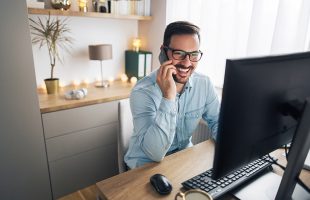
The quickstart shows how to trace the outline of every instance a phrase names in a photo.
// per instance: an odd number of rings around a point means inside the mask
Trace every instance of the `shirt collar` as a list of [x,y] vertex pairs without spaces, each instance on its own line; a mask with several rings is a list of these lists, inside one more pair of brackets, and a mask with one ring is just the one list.
[[193,85],[193,77],[192,79],[193,74],[192,74],[189,79],[185,86],[185,89],[189,89],[189,91],[190,91]]

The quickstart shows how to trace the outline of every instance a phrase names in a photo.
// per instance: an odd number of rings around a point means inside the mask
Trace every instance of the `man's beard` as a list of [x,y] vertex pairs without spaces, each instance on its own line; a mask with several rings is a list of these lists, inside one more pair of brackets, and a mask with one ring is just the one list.
[[188,67],[183,66],[185,65],[180,64],[176,64],[175,66],[177,69],[177,73],[179,73],[178,70],[178,68],[185,69],[189,69],[189,71],[185,73],[187,73],[191,73],[189,75],[187,74],[187,75],[186,79],[182,78],[178,78],[177,75],[178,74],[173,74],[173,78],[176,83],[185,84],[188,80],[193,71],[194,67],[195,66],[191,65]]

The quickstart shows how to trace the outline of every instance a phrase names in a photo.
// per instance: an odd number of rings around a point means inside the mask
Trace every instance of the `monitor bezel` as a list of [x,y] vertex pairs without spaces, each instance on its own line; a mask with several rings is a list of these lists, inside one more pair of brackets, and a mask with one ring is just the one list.
[[[266,62],[270,64],[271,63],[283,62],[287,61],[308,59],[310,64],[310,52],[300,52],[302,53],[297,53],[282,55],[265,56],[252,58],[238,59],[227,59],[224,83],[222,100],[221,105],[221,109],[219,121],[219,128],[218,137],[216,141],[215,152],[213,166],[213,176],[212,178],[216,179],[222,177],[227,174],[233,171],[236,167],[229,171],[225,171],[225,173],[219,173],[223,167],[223,160],[226,157],[222,155],[223,148],[221,146],[228,144],[224,141],[222,137],[226,137],[221,134],[222,128],[223,128],[221,124],[222,118],[225,112],[227,100],[227,96],[232,94],[229,93],[230,88],[229,84],[233,81],[230,79],[233,79],[230,73],[231,73],[229,67],[238,64],[248,64],[246,63],[255,64],[260,64]],[[258,154],[246,159],[244,163],[242,163],[237,167],[242,167],[242,166],[259,157],[269,153],[287,143],[291,142],[296,135],[298,131],[296,131],[300,124],[297,120],[294,127],[288,127],[292,129],[282,131],[288,135],[283,139],[284,140],[279,142],[279,144],[275,145],[273,149],[269,149],[267,153],[263,151]],[[292,171],[300,171],[298,167],[293,168],[295,169],[290,169],[290,174]],[[291,184],[291,178],[286,178]],[[305,145],[307,150],[309,149],[309,146]],[[294,185],[296,183],[294,179]],[[284,184],[288,186],[288,183]],[[309,97],[310,95],[303,98]],[[289,97],[287,100],[290,101]],[[275,142],[277,139],[275,137]],[[304,158],[305,160],[306,153]]]

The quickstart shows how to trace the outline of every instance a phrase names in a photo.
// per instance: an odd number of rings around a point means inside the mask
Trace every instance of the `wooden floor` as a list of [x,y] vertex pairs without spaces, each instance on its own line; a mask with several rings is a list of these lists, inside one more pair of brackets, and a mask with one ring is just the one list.
[[60,198],[57,200],[97,200],[97,196],[98,192],[96,185],[92,185],[88,187],[87,187],[70,194]]

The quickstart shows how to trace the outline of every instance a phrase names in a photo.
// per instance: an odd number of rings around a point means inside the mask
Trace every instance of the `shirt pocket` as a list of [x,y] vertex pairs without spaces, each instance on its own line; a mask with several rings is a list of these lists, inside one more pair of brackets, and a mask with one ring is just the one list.
[[190,111],[185,113],[184,127],[186,131],[186,136],[187,134],[188,138],[190,137],[197,127],[200,120],[201,119],[204,108],[205,107],[201,107],[201,108]]

